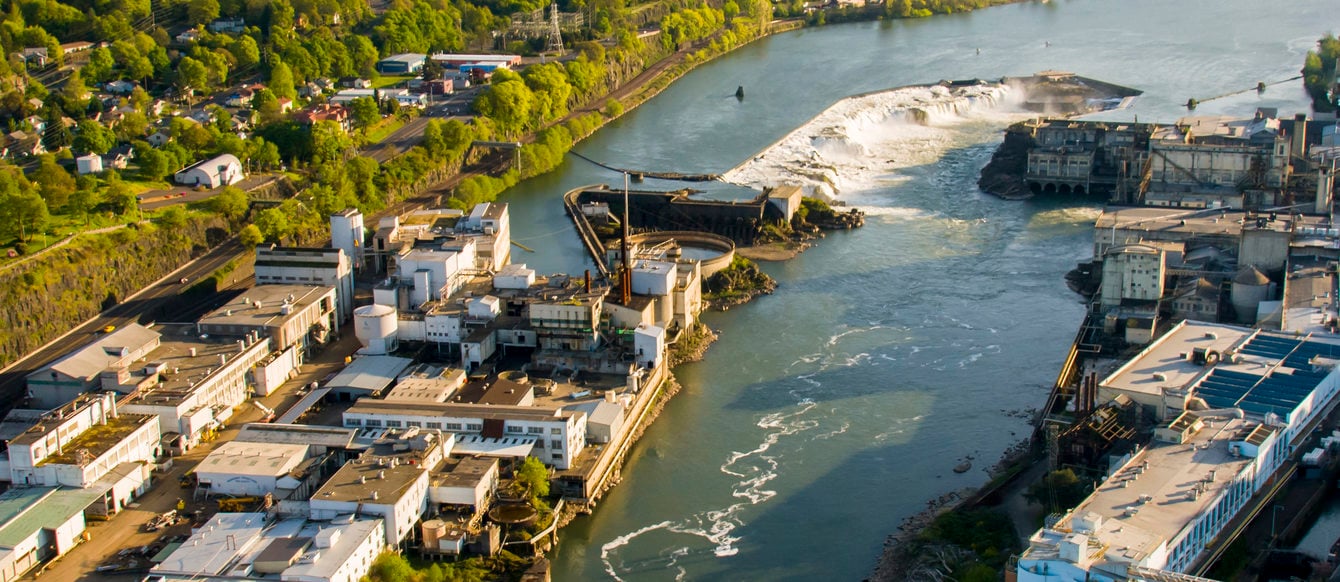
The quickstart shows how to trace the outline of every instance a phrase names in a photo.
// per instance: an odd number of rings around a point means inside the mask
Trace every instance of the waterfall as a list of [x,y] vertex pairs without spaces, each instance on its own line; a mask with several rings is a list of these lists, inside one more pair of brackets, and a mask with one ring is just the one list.
[[801,185],[808,195],[834,200],[844,193],[855,192],[901,180],[898,170],[931,162],[942,156],[951,139],[953,126],[964,121],[1001,117],[1004,124],[1019,112],[1010,105],[1019,99],[1017,92],[999,83],[961,86],[912,86],[845,98],[747,161],[726,173],[723,178],[726,182],[756,188],[784,185]]

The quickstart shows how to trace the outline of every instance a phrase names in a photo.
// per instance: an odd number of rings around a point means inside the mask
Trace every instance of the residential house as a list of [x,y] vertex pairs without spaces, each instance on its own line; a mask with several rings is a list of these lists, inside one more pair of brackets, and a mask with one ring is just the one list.
[[64,43],[60,45],[63,54],[68,55],[75,54],[73,53],[88,51],[97,46],[95,43],[83,41],[77,41],[75,42]]
[[333,121],[340,125],[344,131],[349,131],[353,125],[349,115],[348,109],[341,105],[331,104],[320,104],[308,108],[295,114],[294,119],[300,123],[310,126],[319,121]]
[[110,93],[118,95],[128,95],[133,92],[136,85],[130,81],[122,80],[115,80],[107,83],[103,85],[103,89]]
[[294,101],[291,99],[286,97],[282,97],[277,99],[277,101],[280,113],[288,113],[292,111],[294,107]]
[[24,121],[31,127],[33,133],[40,135],[45,132],[46,126],[45,120],[38,115],[28,116]]
[[342,87],[356,89],[368,89],[372,88],[372,83],[369,79],[354,77],[345,77],[340,79],[340,84]]
[[219,18],[211,22],[207,27],[209,31],[217,34],[221,33],[230,34],[240,34],[244,32],[246,27],[245,21],[242,17]]
[[146,138],[146,141],[152,146],[156,148],[161,147],[170,141],[171,141],[171,137],[167,130],[158,130]]
[[200,35],[199,31],[195,29],[188,29],[175,36],[175,41],[181,44],[191,44],[195,42],[199,39]]
[[125,169],[134,156],[134,149],[132,145],[128,144],[122,144],[113,148],[106,154],[102,158],[102,164],[104,168]]
[[45,67],[50,60],[47,47],[32,47],[24,49],[18,53],[19,58],[24,61],[26,65],[34,67]]
[[46,152],[41,140],[40,135],[31,134],[21,131],[14,131],[6,135],[7,141],[6,145],[9,157],[22,157],[39,155]]

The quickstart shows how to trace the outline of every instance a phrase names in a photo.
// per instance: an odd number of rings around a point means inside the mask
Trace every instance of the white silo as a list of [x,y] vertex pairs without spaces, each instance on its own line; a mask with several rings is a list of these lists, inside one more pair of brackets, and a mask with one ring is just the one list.
[[1230,296],[1239,323],[1254,324],[1256,321],[1259,304],[1268,299],[1271,284],[1269,278],[1256,267],[1248,265],[1239,270],[1232,282]]
[[395,308],[385,305],[374,304],[360,307],[354,310],[354,317],[355,333],[364,347],[359,352],[371,355],[383,355],[396,350],[398,326],[398,318]]

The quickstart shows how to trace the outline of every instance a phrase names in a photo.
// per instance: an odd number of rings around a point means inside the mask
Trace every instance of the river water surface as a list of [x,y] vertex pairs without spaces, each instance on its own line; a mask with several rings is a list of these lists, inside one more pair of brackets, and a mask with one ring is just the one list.
[[[974,184],[1006,125],[1021,115],[1005,100],[936,116],[927,127],[880,116],[848,125],[821,153],[846,152],[841,199],[868,212],[865,228],[831,235],[793,261],[763,266],[781,284],[776,294],[704,320],[723,335],[704,360],[675,370],[684,387],[628,459],[622,483],[602,500],[596,512],[564,529],[553,563],[556,580],[859,580],[870,572],[885,536],[937,495],[985,482],[987,468],[1031,427],[1016,411],[1041,407],[1084,309],[1061,277],[1091,253],[1091,225],[1099,210],[1093,201],[1005,202],[980,193]],[[921,20],[822,27],[766,38],[693,71],[656,98],[579,145],[580,153],[618,167],[687,172],[724,172],[746,161],[847,95],[944,79],[1025,75],[1044,69],[1065,70],[1146,91],[1132,109],[1104,114],[1106,118],[1169,122],[1186,113],[1183,103],[1297,75],[1306,50],[1334,24],[1334,3],[1318,0],[1271,3],[1247,0],[1052,0]],[[590,265],[560,203],[563,191],[588,183],[620,183],[621,177],[572,158],[556,172],[525,182],[502,196],[511,205],[514,239],[536,251],[515,250],[513,259],[545,272],[580,272]],[[1286,116],[1306,106],[1300,81],[1202,104],[1196,113],[1249,115],[1257,106],[1279,107]],[[713,184],[709,196],[749,197],[755,193],[741,185]],[[974,469],[959,475],[951,469],[971,455]],[[671,189],[682,185],[650,181],[643,187]],[[745,100],[734,99],[736,86],[745,86]]]

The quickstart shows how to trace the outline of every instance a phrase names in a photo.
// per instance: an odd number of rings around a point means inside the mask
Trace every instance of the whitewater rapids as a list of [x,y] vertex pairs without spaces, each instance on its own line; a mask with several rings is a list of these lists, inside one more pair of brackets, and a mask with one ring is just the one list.
[[722,178],[725,182],[758,189],[783,185],[800,185],[807,195],[834,201],[842,194],[885,186],[905,180],[898,170],[933,163],[941,157],[954,139],[952,127],[969,120],[1018,117],[1021,92],[1000,84],[989,83],[967,86],[913,86],[844,98],[749,160],[725,173]]

